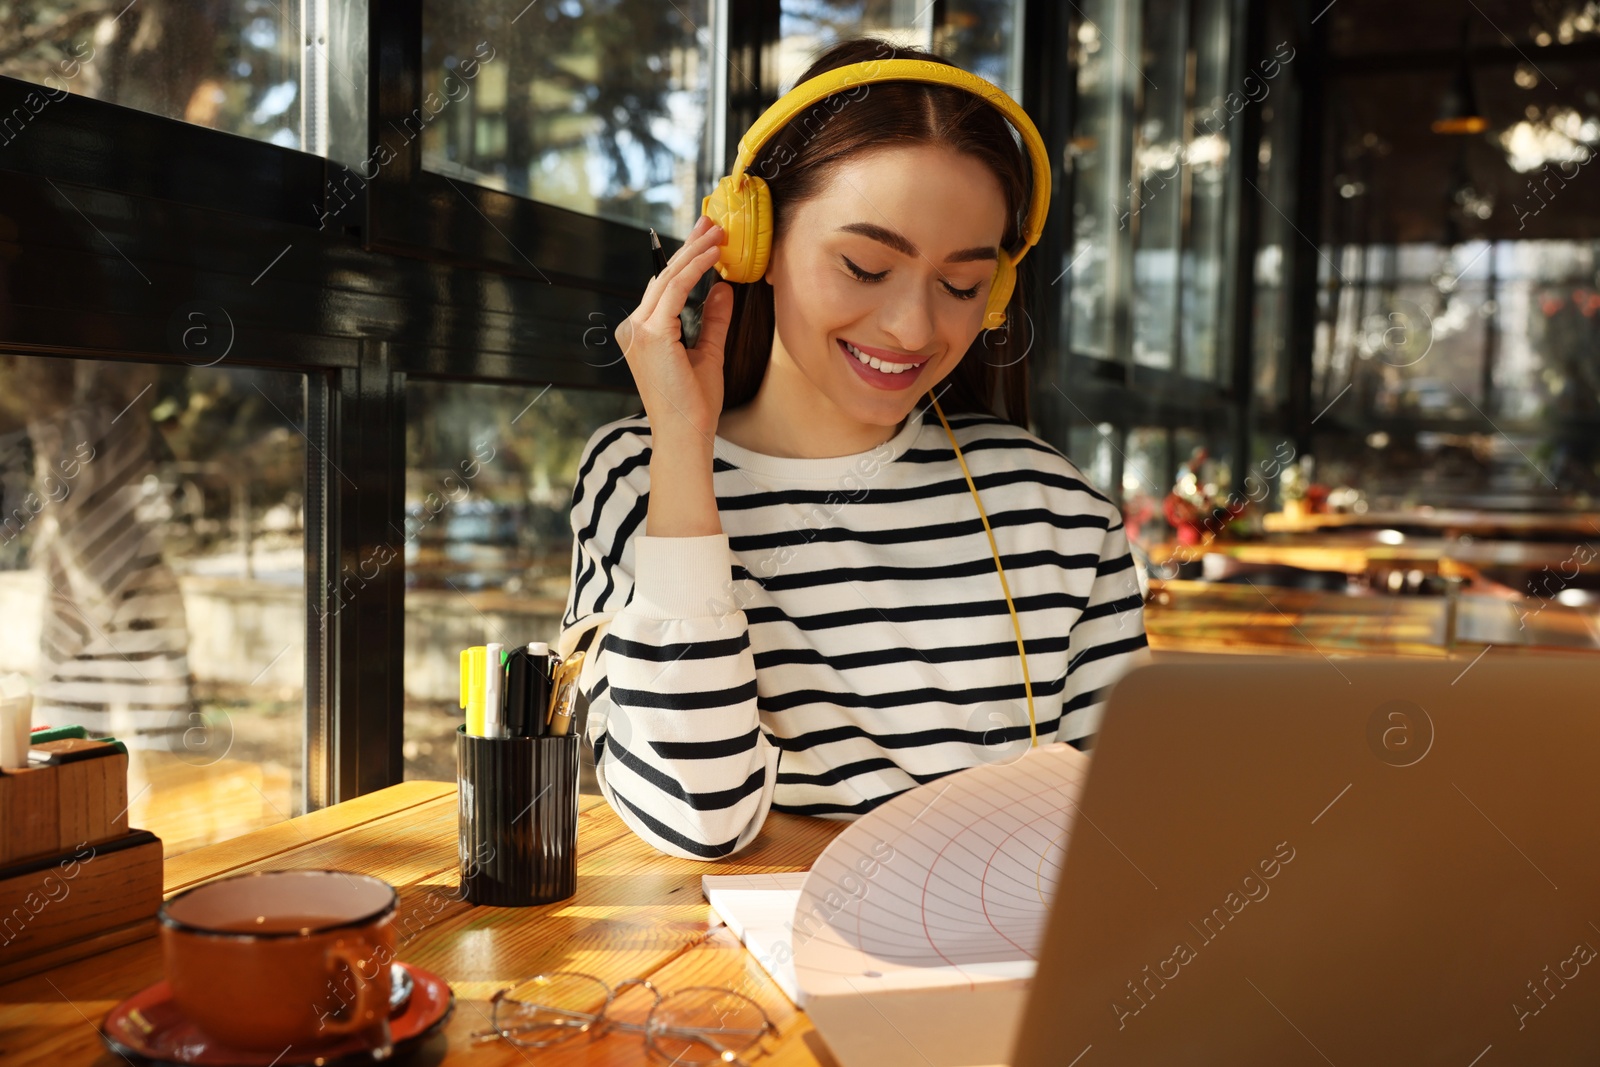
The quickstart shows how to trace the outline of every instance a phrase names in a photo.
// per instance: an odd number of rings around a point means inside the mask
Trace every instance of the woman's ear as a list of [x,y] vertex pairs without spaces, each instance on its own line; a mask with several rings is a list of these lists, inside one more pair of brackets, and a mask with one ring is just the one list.
[[781,255],[783,246],[776,234],[771,242],[766,266],[760,280],[771,286],[775,286],[780,270]]

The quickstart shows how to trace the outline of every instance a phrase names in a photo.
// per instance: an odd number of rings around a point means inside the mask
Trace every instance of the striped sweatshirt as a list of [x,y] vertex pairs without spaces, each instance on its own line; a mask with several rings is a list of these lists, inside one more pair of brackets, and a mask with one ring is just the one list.
[[[983,522],[937,414],[913,411],[895,436],[868,452],[828,458],[777,458],[714,439],[713,479],[723,533],[684,537],[645,535],[652,437],[643,413],[602,425],[583,446],[570,514],[574,539],[570,591],[556,652],[588,648],[578,684],[588,703],[586,726],[601,792],[626,825],[661,852],[700,860],[730,856],[754,839],[770,810],[850,820],[913,786],[976,764],[1015,759],[1031,742],[1017,638]],[[1020,427],[988,414],[947,414],[990,523],[1023,635],[1038,740],[1089,748],[1110,684],[1148,654],[1137,576],[1119,511],[1061,452]]]

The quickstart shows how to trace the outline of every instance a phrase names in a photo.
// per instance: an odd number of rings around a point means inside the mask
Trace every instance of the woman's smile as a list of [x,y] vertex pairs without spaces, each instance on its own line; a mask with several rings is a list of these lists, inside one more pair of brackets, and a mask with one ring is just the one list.
[[874,348],[863,348],[841,338],[836,343],[836,347],[862,378],[876,388],[895,390],[906,388],[919,378],[921,369],[932,357],[924,357],[916,362],[910,362],[905,356]]

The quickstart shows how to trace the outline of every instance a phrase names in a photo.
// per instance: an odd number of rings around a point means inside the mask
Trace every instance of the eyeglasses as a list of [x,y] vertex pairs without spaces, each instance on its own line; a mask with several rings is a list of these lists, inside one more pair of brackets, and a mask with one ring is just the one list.
[[[749,1067],[741,1055],[759,1046],[766,1035],[779,1032],[756,1001],[730,989],[707,986],[686,987],[664,996],[648,979],[627,979],[614,988],[595,976],[579,972],[557,971],[539,975],[496,992],[492,998],[491,1030],[472,1034],[474,1040],[504,1039],[522,1047],[545,1048],[587,1033],[592,1039],[612,1028],[642,1033],[648,1049],[678,1065],[727,1064]],[[649,993],[652,1000],[638,1001],[628,1010],[614,1008],[614,1002],[632,986]],[[641,1018],[638,1005],[649,1003]]]

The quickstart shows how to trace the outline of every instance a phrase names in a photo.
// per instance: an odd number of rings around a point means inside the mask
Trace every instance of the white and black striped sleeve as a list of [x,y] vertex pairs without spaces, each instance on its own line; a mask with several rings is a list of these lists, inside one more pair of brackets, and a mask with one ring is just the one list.
[[588,700],[586,731],[595,753],[596,776],[605,799],[634,832],[663,853],[694,859],[716,859],[732,855],[754,839],[771,807],[779,753],[759,725],[755,668],[746,615],[731,592],[732,557],[727,533],[694,537],[654,537],[643,534],[648,495],[638,492],[640,462],[647,467],[649,454],[636,433],[605,442],[597,432],[582,461],[571,516],[574,539],[573,580],[557,653],[567,655],[587,630],[595,627],[579,683]]
[[1069,632],[1068,671],[1056,739],[1086,750],[1097,730],[1110,687],[1129,670],[1148,661],[1150,654],[1142,615],[1143,600],[1125,529],[1119,518],[1109,526],[1101,542],[1100,557],[1088,600]]

